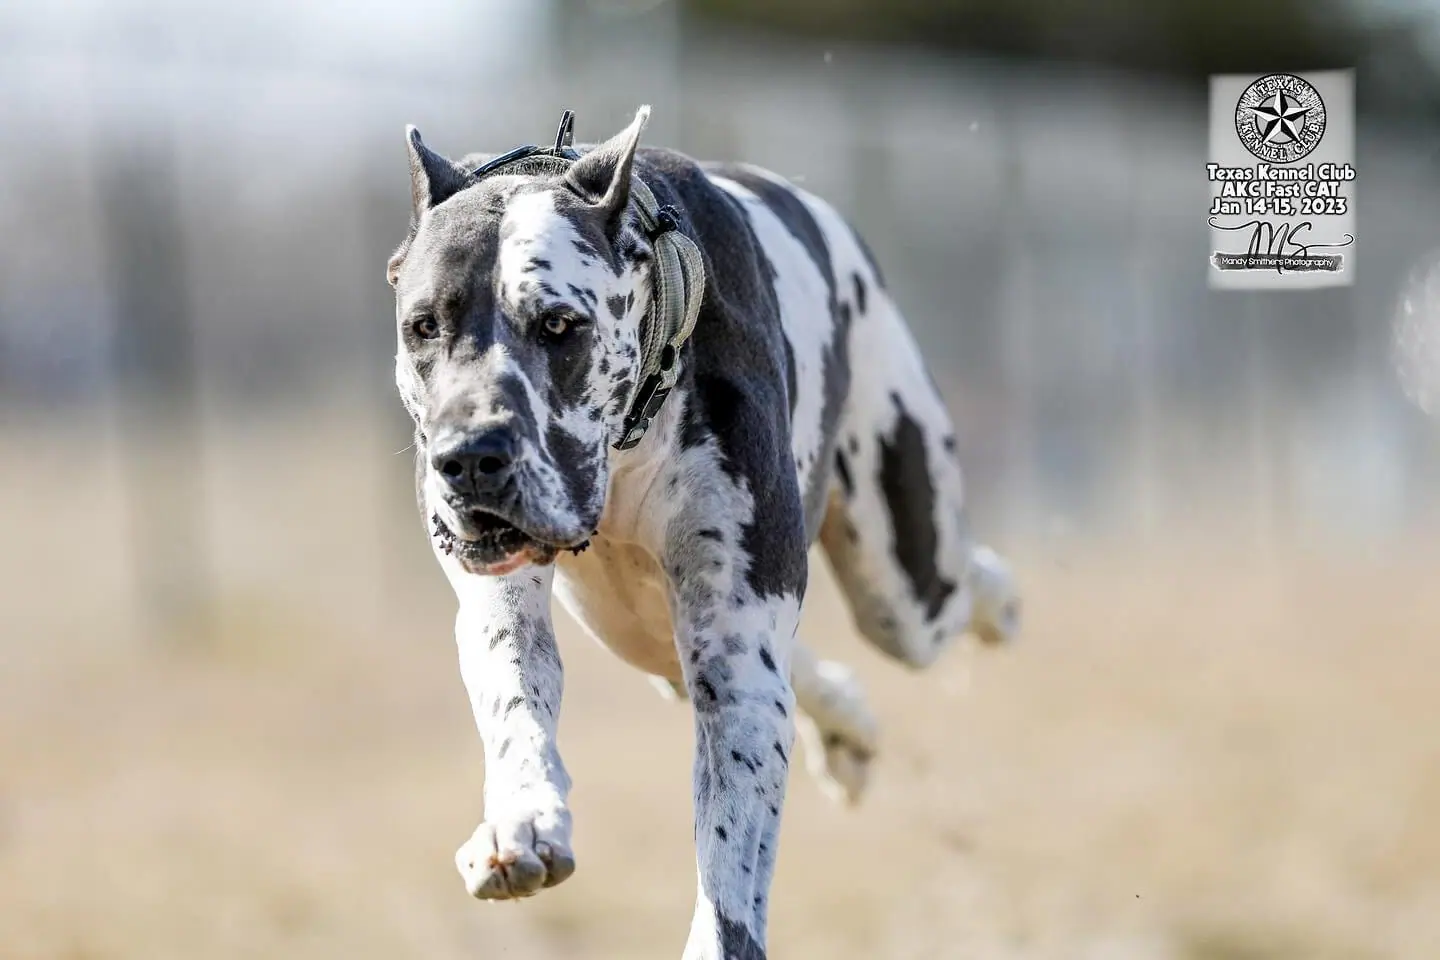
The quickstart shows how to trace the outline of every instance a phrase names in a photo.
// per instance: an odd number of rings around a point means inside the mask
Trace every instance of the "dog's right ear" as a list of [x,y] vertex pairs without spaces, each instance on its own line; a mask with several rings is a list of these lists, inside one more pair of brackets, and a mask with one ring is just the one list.
[[576,161],[566,173],[566,180],[577,193],[588,200],[602,215],[609,229],[616,229],[629,202],[633,161],[641,136],[650,116],[650,107],[646,105],[640,107],[629,126],[611,139],[599,145]]
[[407,125],[406,137],[409,154],[412,184],[412,215],[417,221],[423,211],[438,205],[471,183],[471,176],[466,170],[431,150],[424,144],[418,131],[414,125]]

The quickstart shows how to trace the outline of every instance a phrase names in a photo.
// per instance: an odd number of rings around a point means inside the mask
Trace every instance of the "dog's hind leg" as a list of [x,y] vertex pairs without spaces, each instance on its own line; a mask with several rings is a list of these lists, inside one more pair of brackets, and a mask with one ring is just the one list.
[[929,666],[953,637],[970,632],[991,643],[1006,640],[1018,630],[1019,601],[1008,566],[994,551],[971,539],[964,508],[964,491],[951,420],[912,336],[884,289],[857,276],[856,285],[864,289],[851,332],[850,356],[867,358],[853,365],[851,388],[840,423],[832,490],[819,537],[861,633],[885,653],[911,667]]

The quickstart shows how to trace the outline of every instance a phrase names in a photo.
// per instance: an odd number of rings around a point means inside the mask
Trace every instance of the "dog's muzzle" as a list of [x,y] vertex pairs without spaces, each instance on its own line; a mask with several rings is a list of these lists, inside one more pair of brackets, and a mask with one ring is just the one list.
[[500,575],[529,564],[551,563],[562,549],[579,553],[589,542],[557,542],[530,529],[519,507],[517,470],[520,444],[512,431],[502,425],[474,433],[444,433],[431,445],[429,457],[434,486],[443,506],[431,513],[431,534],[442,553],[455,557],[469,573]]
[[545,562],[554,558],[555,548],[525,531],[513,508],[519,443],[513,431],[502,426],[469,433],[453,431],[442,434],[430,445],[429,458],[435,490],[443,504],[444,518],[439,509],[432,513],[433,535],[439,548],[474,573],[502,573],[529,562]]

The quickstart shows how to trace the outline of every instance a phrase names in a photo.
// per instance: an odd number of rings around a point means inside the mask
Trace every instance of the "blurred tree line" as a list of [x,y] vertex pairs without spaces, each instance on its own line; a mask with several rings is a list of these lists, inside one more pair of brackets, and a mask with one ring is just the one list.
[[686,0],[687,9],[702,18],[818,39],[909,44],[971,54],[1090,63],[1196,79],[1215,73],[1357,67],[1357,96],[1372,109],[1433,110],[1440,104],[1440,75],[1420,36],[1432,26],[1420,12],[1341,0],[959,0]]

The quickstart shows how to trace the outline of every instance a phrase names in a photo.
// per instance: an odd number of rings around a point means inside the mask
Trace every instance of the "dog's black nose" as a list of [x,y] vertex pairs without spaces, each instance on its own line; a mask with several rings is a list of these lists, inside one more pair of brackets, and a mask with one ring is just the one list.
[[496,489],[508,479],[514,460],[517,443],[514,434],[503,426],[475,433],[457,434],[441,438],[432,446],[431,463],[434,470],[457,494],[472,495]]

